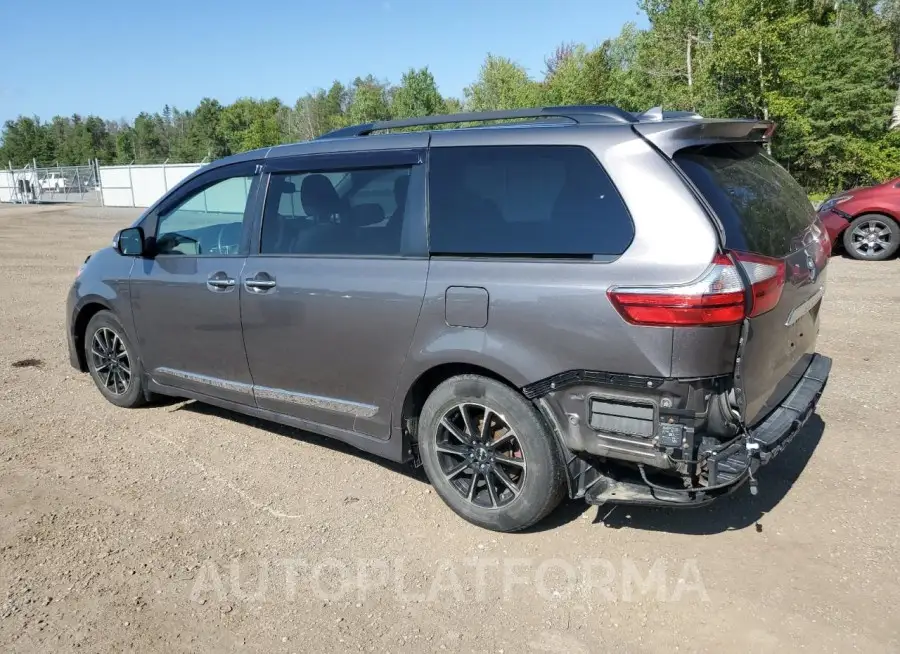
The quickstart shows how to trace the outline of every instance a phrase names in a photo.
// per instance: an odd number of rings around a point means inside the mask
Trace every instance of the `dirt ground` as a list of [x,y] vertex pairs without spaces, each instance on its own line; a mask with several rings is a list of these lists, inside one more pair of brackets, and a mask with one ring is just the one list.
[[748,651],[900,652],[900,475],[896,472],[900,426],[898,332],[900,321],[900,262],[870,263],[833,259],[819,345],[835,362],[819,414],[784,454],[762,471],[757,498],[745,490],[706,509],[677,512],[567,504],[529,533],[503,536],[468,525],[446,508],[420,474],[370,458],[326,439],[194,403],[174,403],[137,410],[121,410],[104,401],[90,379],[69,367],[64,338],[64,299],[79,263],[137,214],[86,207],[0,207],[0,649],[11,651],[382,651],[563,652]]

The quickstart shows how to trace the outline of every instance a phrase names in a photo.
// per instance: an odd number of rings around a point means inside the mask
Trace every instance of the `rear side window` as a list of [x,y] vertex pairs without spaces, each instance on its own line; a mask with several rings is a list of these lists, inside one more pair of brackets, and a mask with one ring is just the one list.
[[817,217],[805,191],[786,170],[770,157],[756,144],[720,144],[711,146],[684,149],[675,154],[675,161],[694,183],[716,213],[725,228],[727,248],[781,258],[800,247],[800,239]]
[[411,169],[406,167],[352,169],[331,172],[271,173],[264,209],[260,250],[261,254],[390,256],[400,256],[402,235]]
[[590,151],[579,146],[474,146],[434,148],[430,151],[429,172],[429,238],[431,253],[461,255],[570,257],[589,258],[595,255],[620,255],[627,249],[634,236],[633,224],[625,205],[605,171]]

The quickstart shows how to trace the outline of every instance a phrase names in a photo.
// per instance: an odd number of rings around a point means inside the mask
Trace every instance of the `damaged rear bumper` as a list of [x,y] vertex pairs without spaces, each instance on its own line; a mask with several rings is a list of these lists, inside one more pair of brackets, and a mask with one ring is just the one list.
[[764,419],[722,450],[707,457],[707,485],[695,488],[671,488],[655,484],[649,480],[641,467],[641,478],[626,480],[601,475],[584,493],[585,500],[591,504],[615,503],[675,507],[693,507],[705,505],[722,496],[732,493],[754,477],[756,471],[779,455],[798,434],[814,412],[826,386],[832,363],[829,357],[815,354],[787,398]]

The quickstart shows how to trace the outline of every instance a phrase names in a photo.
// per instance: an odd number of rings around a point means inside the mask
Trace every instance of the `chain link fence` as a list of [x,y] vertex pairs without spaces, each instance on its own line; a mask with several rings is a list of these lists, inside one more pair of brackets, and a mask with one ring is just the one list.
[[15,168],[10,164],[7,169],[0,171],[0,202],[8,202],[24,204],[51,203],[59,202],[70,203],[101,204],[98,161],[94,160],[86,165],[41,167],[34,162],[21,168]]
[[169,164],[119,165],[100,166],[98,161],[94,160],[84,166],[61,166],[41,167],[35,162],[20,168],[8,167],[0,170],[0,202],[24,204],[60,203],[78,203],[97,206],[126,207],[147,207],[186,177],[206,163]]

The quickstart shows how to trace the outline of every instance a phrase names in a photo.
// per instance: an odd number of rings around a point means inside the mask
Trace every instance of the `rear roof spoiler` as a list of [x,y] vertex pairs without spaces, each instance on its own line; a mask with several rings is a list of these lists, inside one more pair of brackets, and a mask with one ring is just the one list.
[[714,119],[692,120],[681,121],[641,122],[631,125],[634,130],[670,158],[678,151],[687,147],[733,142],[753,142],[764,143],[770,141],[775,128],[774,122],[749,119]]

